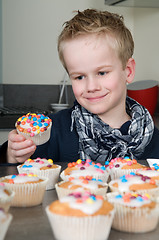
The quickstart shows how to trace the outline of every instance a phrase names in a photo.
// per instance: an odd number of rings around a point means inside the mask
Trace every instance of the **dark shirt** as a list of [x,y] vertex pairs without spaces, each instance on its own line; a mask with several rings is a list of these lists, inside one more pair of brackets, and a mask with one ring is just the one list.
[[[57,112],[59,113],[49,115],[53,122],[50,139],[48,142],[42,145],[38,146],[35,152],[31,157],[34,158],[40,157],[49,159],[49,158],[53,159],[54,162],[71,162],[75,161],[80,158],[79,153],[79,137],[74,127],[72,132],[71,129],[71,115],[72,109],[68,109]],[[145,149],[145,150],[137,160],[144,160],[148,158],[159,158],[159,130],[155,127],[154,132],[151,141]],[[4,143],[0,149],[0,163],[6,163],[6,157],[7,143],[8,142]],[[123,134],[126,134],[128,127],[129,127],[130,121],[129,121],[121,126],[121,130]]]

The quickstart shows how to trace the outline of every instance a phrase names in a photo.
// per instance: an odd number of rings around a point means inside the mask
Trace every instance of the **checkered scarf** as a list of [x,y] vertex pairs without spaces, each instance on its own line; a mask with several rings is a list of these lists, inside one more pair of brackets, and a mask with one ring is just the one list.
[[71,115],[72,119],[71,132],[74,126],[75,127],[79,136],[79,151],[81,159],[86,159],[88,158],[94,161],[98,161],[102,163],[106,160],[110,160],[115,157],[123,157],[127,156],[138,159],[144,151],[145,147],[148,145],[151,140],[153,134],[154,128],[154,124],[151,116],[147,109],[131,98],[127,97],[126,100],[126,110],[130,117],[131,115],[131,121],[126,135],[121,133],[120,129],[114,129],[105,123],[96,115],[91,113],[81,106],[76,102]]

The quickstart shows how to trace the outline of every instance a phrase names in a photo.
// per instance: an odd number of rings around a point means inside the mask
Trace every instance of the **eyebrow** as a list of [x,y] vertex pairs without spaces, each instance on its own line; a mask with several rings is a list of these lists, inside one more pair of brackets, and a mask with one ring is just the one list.
[[[98,67],[94,70],[97,71],[99,71],[104,68],[109,68],[113,66],[111,65],[103,65]],[[86,73],[82,72],[72,72],[68,74],[70,75],[68,76],[77,75],[83,75]]]

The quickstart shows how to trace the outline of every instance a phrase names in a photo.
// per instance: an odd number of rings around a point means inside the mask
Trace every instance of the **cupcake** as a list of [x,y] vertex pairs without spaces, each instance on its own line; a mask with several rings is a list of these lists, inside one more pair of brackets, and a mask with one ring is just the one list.
[[7,214],[3,208],[0,208],[0,240],[3,240],[4,239],[7,232],[7,231],[12,219],[12,215],[8,213]]
[[141,169],[146,168],[146,166],[138,163],[137,160],[128,158],[129,157],[124,157],[126,158],[115,158],[110,161],[111,162],[107,161],[106,160],[105,165],[106,169],[108,172],[110,176],[111,180],[118,178],[123,175],[125,174],[129,174],[131,172],[137,172],[137,170]]
[[4,212],[8,212],[9,209],[12,201],[15,194],[14,192],[6,188],[4,183],[0,182],[0,208],[2,208],[6,211]]
[[[46,212],[48,217],[54,234],[56,239],[63,240],[75,240],[73,239],[80,240],[106,240],[108,237],[110,231],[113,218],[114,214],[114,209],[113,205],[106,200],[103,200],[103,197],[99,195],[95,195],[88,192],[81,193],[79,192],[74,192],[53,202],[46,208]],[[62,232],[60,230],[62,225]]]
[[124,193],[129,192],[143,193],[147,193],[155,197],[157,197],[159,194],[159,185],[157,184],[156,184],[155,180],[151,179],[150,177],[144,176],[141,174],[136,174],[132,172],[132,173],[125,175],[124,175],[117,179],[113,180],[110,181],[109,184],[108,184],[111,191],[116,192]]
[[155,168],[155,170],[159,170],[159,159],[147,159],[148,164],[151,168]]
[[113,218],[112,228],[121,231],[133,233],[144,233],[152,231],[157,227],[158,221],[159,209],[157,206],[156,202],[147,194],[142,194],[144,195],[133,193],[127,193],[123,194],[115,193],[107,193],[107,198],[110,203],[114,205],[115,211],[114,220]]
[[43,199],[48,179],[44,178],[39,178],[37,175],[33,174],[28,174],[22,173],[24,174],[12,175],[11,175],[0,178],[0,182],[4,183],[7,189],[8,188],[10,190],[15,192],[15,195],[11,203],[11,206],[18,207],[26,207],[35,206],[41,204]]
[[147,176],[156,181],[157,184],[159,184],[159,171],[155,170],[155,168],[145,168],[147,169],[142,169],[141,171],[141,169],[136,173],[141,174],[144,176]]
[[43,144],[49,140],[50,136],[51,128],[52,124],[52,120],[48,117],[43,114],[27,113],[28,114],[24,115],[17,120],[15,124],[16,129],[19,135],[20,134],[21,134],[26,137],[25,138],[29,139],[30,138],[36,145],[40,145]]
[[59,198],[67,195],[75,191],[81,192],[88,191],[93,194],[105,196],[106,192],[107,192],[108,184],[99,179],[92,178],[91,176],[85,176],[87,177],[82,176],[78,178],[71,177],[70,176],[69,181],[62,181],[56,184],[55,187]]
[[48,178],[48,181],[46,186],[46,190],[54,189],[55,187],[55,183],[59,182],[58,181],[61,168],[61,166],[56,164],[53,164],[53,160],[52,159],[48,159],[48,160],[44,158],[37,158],[35,159],[29,159],[27,160],[22,164],[18,166],[17,167],[19,173],[33,173],[37,175],[38,177],[43,178]]
[[96,179],[100,179],[104,182],[107,182],[109,175],[104,166],[99,163],[96,163],[90,160],[91,159],[83,160],[80,159],[75,162],[69,163],[67,168],[64,170],[62,172],[60,176],[61,176],[62,180],[68,180],[70,176],[71,177],[77,178],[81,176],[87,177],[85,176],[91,176]]

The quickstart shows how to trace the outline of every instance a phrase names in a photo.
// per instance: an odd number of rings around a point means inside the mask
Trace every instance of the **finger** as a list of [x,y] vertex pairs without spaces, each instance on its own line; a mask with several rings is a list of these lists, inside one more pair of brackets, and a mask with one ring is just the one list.
[[18,150],[14,150],[16,149],[10,148],[8,146],[7,155],[7,161],[10,163],[15,163],[19,162],[19,163],[23,162],[29,158],[30,158],[30,156],[34,153],[36,149],[36,145],[34,143],[31,147],[25,148]]
[[8,147],[16,151],[18,151],[24,149],[29,148],[34,146],[35,148],[35,145],[33,141],[29,139],[26,140],[18,142],[13,141],[15,142],[13,142],[9,141],[8,143]]
[[19,134],[18,134],[16,130],[12,130],[9,134],[8,136],[8,140],[14,142],[15,141],[19,142],[20,141],[24,141],[26,139],[23,135]]
[[15,161],[20,163],[23,162],[29,158],[30,158],[31,155],[35,152],[36,148],[36,147],[34,144],[33,146],[28,148],[22,149],[18,151],[16,149],[16,151],[12,149],[11,148],[10,153],[13,157],[14,155],[14,159],[17,160]]

